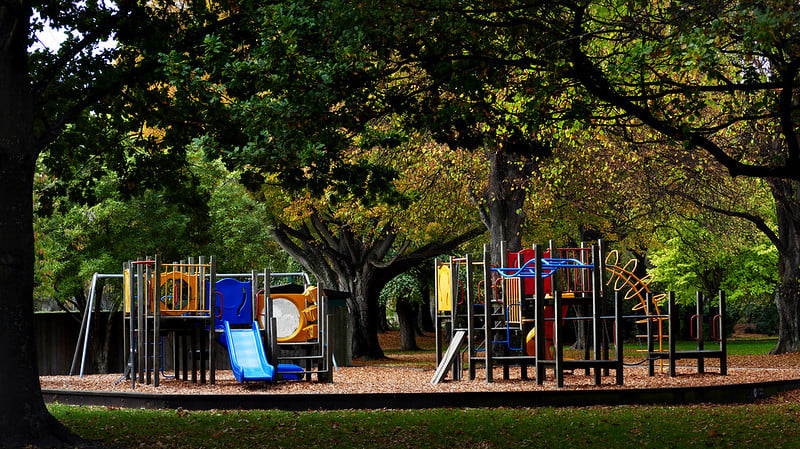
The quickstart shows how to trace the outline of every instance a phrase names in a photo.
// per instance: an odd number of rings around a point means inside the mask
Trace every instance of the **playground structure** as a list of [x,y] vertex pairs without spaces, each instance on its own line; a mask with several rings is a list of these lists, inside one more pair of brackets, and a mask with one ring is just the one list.
[[[469,380],[475,379],[478,365],[485,367],[486,382],[493,382],[493,367],[501,365],[504,380],[509,378],[510,366],[519,366],[521,379],[528,379],[528,367],[534,367],[537,384],[543,384],[548,369],[552,369],[558,387],[564,387],[564,372],[583,368],[588,376],[593,371],[596,386],[613,370],[617,385],[623,385],[623,320],[632,320],[646,331],[636,336],[647,340],[647,348],[640,351],[648,365],[648,375],[654,375],[656,361],[663,367],[668,362],[670,376],[676,376],[676,360],[697,359],[698,372],[703,372],[705,358],[720,359],[720,374],[726,374],[725,305],[724,292],[719,295],[719,313],[712,318],[712,337],[719,342],[719,350],[705,349],[703,339],[703,297],[697,294],[697,313],[692,319],[692,335],[699,343],[696,351],[676,351],[675,346],[678,329],[677,309],[673,293],[654,295],[650,290],[650,277],[637,278],[635,260],[619,267],[617,251],[606,254],[603,243],[575,248],[556,248],[552,242],[546,250],[540,244],[518,252],[509,252],[501,245],[502,260],[499,267],[490,265],[488,245],[484,246],[483,260],[474,260],[470,256],[435,262],[436,296],[436,337],[437,369],[430,383],[438,383],[451,371],[454,380],[460,380],[465,365]],[[574,323],[582,328],[583,357],[579,359],[565,359],[563,349],[565,323]],[[631,310],[632,315],[623,315],[623,305],[635,300]],[[614,356],[609,352],[612,342],[615,347]],[[665,320],[669,331],[664,333]],[[442,353],[448,340],[447,352]],[[667,312],[661,310],[666,302]]]
[[[179,378],[202,383],[216,383],[217,342],[226,348],[232,371],[237,381],[310,380],[314,374],[318,381],[332,381],[333,359],[330,350],[329,316],[326,299],[304,273],[272,273],[268,271],[243,274],[217,274],[215,259],[174,263],[164,264],[157,257],[124,263],[122,275],[94,275],[92,285],[101,277],[123,277],[124,339],[127,363],[123,378],[130,379],[132,388],[138,383],[158,385],[162,376]],[[91,319],[91,311],[84,315],[78,345]],[[166,376],[164,360],[171,360],[174,376]],[[84,338],[84,353],[81,365],[81,376],[85,357],[87,333]],[[272,285],[273,281],[286,279],[290,282],[280,285]],[[90,303],[94,297],[93,288],[90,293]]]

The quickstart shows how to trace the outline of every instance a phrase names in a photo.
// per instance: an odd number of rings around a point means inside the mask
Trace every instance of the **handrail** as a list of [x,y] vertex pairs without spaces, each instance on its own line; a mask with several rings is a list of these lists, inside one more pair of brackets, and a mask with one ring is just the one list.
[[[585,264],[577,259],[568,259],[542,258],[542,278],[546,278],[550,276],[557,270],[561,268],[593,268],[593,264]],[[532,277],[536,276],[535,267],[530,266],[536,262],[536,259],[530,259],[518,268],[493,268],[491,269],[506,278],[523,277]]]
[[691,316],[690,323],[690,335],[692,339],[696,340],[700,339],[699,338],[697,331],[697,327],[695,324],[700,315],[696,314]]
[[724,329],[720,329],[718,332],[718,323],[721,322],[721,315],[717,314],[712,319],[712,338],[717,341],[721,341],[721,334],[724,333]]

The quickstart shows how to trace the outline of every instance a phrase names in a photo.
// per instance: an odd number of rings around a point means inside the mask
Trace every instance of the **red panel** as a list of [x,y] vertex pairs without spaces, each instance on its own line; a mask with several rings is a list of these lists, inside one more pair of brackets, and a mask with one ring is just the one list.
[[[529,247],[518,252],[509,252],[508,255],[509,266],[512,268],[518,268],[518,255],[521,255],[522,265],[523,265],[529,261],[535,259],[535,251]],[[525,296],[531,296],[535,294],[535,278],[525,278]],[[552,290],[552,286],[551,279],[548,277],[543,279],[545,294],[551,294]],[[550,251],[549,249],[544,252],[543,258],[550,258]]]

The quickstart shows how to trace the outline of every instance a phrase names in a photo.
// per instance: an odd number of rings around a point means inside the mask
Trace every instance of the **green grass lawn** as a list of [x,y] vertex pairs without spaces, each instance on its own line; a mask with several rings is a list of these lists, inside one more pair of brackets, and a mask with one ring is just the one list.
[[[766,338],[768,339],[736,340],[728,340],[727,345],[727,351],[728,355],[761,355],[768,354],[770,350],[774,348],[777,342],[777,338]],[[676,341],[676,350],[681,351],[697,350],[697,341]],[[646,343],[642,342],[641,344],[632,342],[626,342],[625,351],[626,355],[634,355],[637,349],[646,349]],[[715,341],[706,341],[703,348],[715,350],[719,348],[719,343]],[[668,343],[664,341],[664,350],[667,350]]]
[[[455,409],[306,412],[260,411],[221,411],[148,410],[50,405],[50,410],[56,417],[81,436],[124,447],[173,448],[251,448],[292,447],[325,448],[331,447],[508,448],[526,447],[571,448],[611,447],[616,448],[745,447],[757,444],[769,448],[800,448],[800,404],[787,402],[779,404],[659,406],[615,406],[584,408],[476,409]],[[775,339],[769,340],[737,340],[728,342],[728,354],[766,354],[775,344]],[[696,349],[696,342],[678,342],[678,350]],[[628,343],[625,353],[636,357],[637,344]]]
[[307,412],[259,411],[206,411],[116,409],[52,405],[50,409],[56,417],[82,436],[126,447],[175,448],[337,447],[502,448],[528,447],[567,448],[610,447],[616,448],[743,447],[796,448],[800,446],[800,404],[784,403],[769,405],[658,407],[533,408],[529,409],[456,409]]

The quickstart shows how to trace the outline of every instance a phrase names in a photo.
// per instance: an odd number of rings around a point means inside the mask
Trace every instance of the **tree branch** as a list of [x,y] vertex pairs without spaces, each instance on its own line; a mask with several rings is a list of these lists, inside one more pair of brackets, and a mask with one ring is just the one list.
[[[732,176],[743,176],[759,178],[776,177],[786,179],[800,180],[800,160],[791,157],[780,165],[762,165],[742,163],[732,157],[710,139],[690,128],[658,118],[652,114],[650,110],[637,104],[626,96],[618,92],[602,72],[581,49],[580,39],[570,39],[568,46],[572,66],[569,72],[570,76],[581,82],[588,91],[601,100],[613,106],[620,108],[658,132],[668,137],[703,149],[727,169]],[[583,12],[578,9],[573,22],[573,36],[583,36],[582,24]]]

